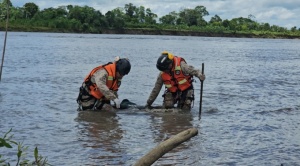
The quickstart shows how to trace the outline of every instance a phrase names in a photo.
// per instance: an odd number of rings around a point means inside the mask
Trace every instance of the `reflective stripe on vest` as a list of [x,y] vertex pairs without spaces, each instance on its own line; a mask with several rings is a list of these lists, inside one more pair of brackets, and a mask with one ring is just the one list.
[[172,76],[167,73],[162,72],[161,75],[162,78],[165,86],[170,92],[175,92],[178,90],[183,91],[190,87],[192,82],[191,77],[190,75],[184,75],[181,69],[180,63],[182,61],[186,62],[185,61],[183,58],[175,56],[173,61]]
[[182,80],[177,83],[180,84],[180,85],[186,83],[188,81],[185,79]]
[[171,88],[173,86],[170,84],[166,84],[164,85],[168,88]]
[[107,80],[113,81],[111,80],[113,80],[113,76],[108,76]]
[[[112,63],[110,64],[99,66],[93,69],[87,77],[86,75],[85,81],[90,81],[91,76],[97,71],[104,68],[107,71],[108,75],[106,83],[106,85],[109,89],[114,91],[118,91],[119,86],[118,85],[118,81],[122,81],[114,79],[116,74],[116,64],[114,63]],[[96,98],[99,99],[103,98],[104,96],[100,91],[95,83],[93,83],[93,84],[89,86],[89,90],[91,95]]]

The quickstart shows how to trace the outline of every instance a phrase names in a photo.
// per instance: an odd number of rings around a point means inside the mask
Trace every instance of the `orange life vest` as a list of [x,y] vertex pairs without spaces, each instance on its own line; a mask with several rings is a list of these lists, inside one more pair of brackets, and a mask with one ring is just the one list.
[[174,56],[173,62],[173,66],[171,70],[171,74],[163,72],[161,72],[161,76],[165,86],[170,92],[174,92],[179,91],[177,90],[183,91],[187,89],[191,86],[192,82],[192,76],[188,75],[184,75],[181,69],[180,62],[181,64],[181,61],[186,61],[184,59],[180,57]]
[[100,91],[97,86],[96,83],[92,83],[91,81],[91,77],[94,73],[100,69],[104,68],[108,73],[108,75],[107,79],[106,84],[109,89],[114,91],[118,91],[119,85],[121,80],[119,79],[118,81],[116,78],[116,63],[107,63],[109,64],[99,66],[95,68],[86,76],[84,80],[89,89],[91,95],[96,98],[99,99],[103,98],[104,96]]

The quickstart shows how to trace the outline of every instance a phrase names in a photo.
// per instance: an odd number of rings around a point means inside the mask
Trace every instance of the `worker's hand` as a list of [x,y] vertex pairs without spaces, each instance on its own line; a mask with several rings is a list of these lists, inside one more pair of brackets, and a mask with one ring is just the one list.
[[121,102],[120,101],[118,98],[114,99],[113,101],[115,104],[116,108],[118,108],[119,110]]
[[204,81],[206,77],[205,78],[205,74],[200,74],[199,79],[202,81]]

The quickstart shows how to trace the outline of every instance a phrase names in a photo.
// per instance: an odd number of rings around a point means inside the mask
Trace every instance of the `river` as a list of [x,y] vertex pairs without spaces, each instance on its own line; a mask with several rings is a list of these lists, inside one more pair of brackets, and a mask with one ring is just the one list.
[[[153,165],[290,165],[300,165],[300,68],[300,40],[276,39],[229,38],[207,37],[173,36],[81,34],[43,33],[8,32],[2,79],[0,83],[0,133],[2,137],[12,127],[13,140],[20,142],[29,147],[27,153],[28,158],[32,160],[34,147],[38,147],[40,155],[47,157],[49,163],[53,165],[132,165],[144,155],[161,142],[182,131],[194,127],[198,129],[198,135],[180,145],[156,161]],[[78,112],[76,100],[79,88],[85,76],[95,67],[113,60],[115,56],[128,57],[132,65],[131,72],[123,78],[122,85],[119,91],[119,98],[129,100],[140,105],[145,105],[159,71],[155,68],[156,60],[164,49],[185,58],[188,64],[200,69],[204,62],[206,78],[203,88],[202,115],[199,120],[200,81],[194,82],[196,98],[191,113],[148,113],[142,110],[130,109],[119,111],[115,114],[108,114],[101,112]],[[10,150],[1,148],[0,154],[10,159],[12,166],[16,159],[16,147]],[[161,105],[163,89],[153,105]],[[4,32],[0,32],[0,41],[4,41]]]

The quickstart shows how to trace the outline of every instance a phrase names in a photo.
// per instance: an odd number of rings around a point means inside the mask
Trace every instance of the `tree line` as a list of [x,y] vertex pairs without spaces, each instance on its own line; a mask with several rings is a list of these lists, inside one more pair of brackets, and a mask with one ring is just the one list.
[[247,18],[242,17],[234,18],[230,20],[224,19],[217,15],[211,17],[209,21],[207,21],[203,18],[210,15],[205,6],[197,6],[193,9],[187,8],[177,11],[173,11],[168,14],[158,18],[157,14],[153,13],[150,8],[146,8],[143,6],[136,6],[131,3],[127,4],[123,7],[119,7],[107,12],[104,14],[92,7],[86,6],[69,5],[65,6],[60,6],[56,8],[52,7],[40,10],[39,6],[31,2],[25,3],[23,7],[14,7],[10,0],[3,0],[0,6],[0,30],[5,27],[5,21],[8,16],[6,13],[8,6],[9,12],[9,25],[12,30],[27,31],[48,31],[65,32],[88,33],[101,33],[105,30],[110,29],[120,31],[127,29],[171,30],[180,31],[191,31],[213,33],[245,33],[260,34],[258,33],[279,35],[283,34],[300,36],[300,29],[295,26],[290,29],[267,23],[260,23],[256,21],[254,16],[250,14]]

